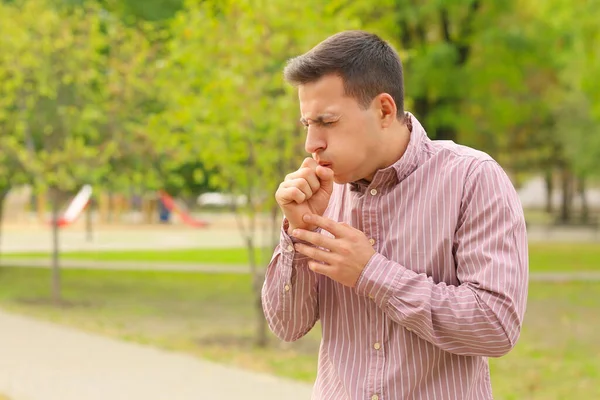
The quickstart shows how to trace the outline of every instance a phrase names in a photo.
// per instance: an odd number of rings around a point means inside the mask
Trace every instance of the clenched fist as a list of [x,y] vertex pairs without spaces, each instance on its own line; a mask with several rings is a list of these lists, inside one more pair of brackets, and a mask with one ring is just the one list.
[[316,214],[322,216],[328,205],[333,189],[333,171],[329,168],[318,165],[317,161],[311,158],[306,158],[298,170],[286,176],[285,180],[281,183],[275,195],[276,200],[285,216],[289,222],[288,235],[296,228],[311,230],[317,229],[317,225],[310,225],[303,221],[304,214]]

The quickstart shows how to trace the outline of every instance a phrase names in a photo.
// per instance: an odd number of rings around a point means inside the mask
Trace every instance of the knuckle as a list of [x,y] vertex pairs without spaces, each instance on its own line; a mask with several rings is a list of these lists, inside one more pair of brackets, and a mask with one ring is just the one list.
[[314,171],[310,168],[308,167],[304,167],[297,171],[297,176],[305,179],[309,179],[313,174],[314,176]]
[[339,248],[339,253],[344,256],[346,256],[350,254],[351,252],[351,246],[347,243],[342,243]]

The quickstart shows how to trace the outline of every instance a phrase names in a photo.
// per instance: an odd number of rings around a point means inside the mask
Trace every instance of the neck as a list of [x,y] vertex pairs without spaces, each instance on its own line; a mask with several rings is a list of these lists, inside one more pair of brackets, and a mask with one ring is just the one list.
[[398,126],[394,129],[389,131],[386,137],[381,143],[379,154],[381,155],[381,161],[378,165],[376,170],[369,176],[363,179],[368,182],[371,182],[378,170],[386,168],[395,163],[406,153],[410,139],[411,131],[405,123],[398,122]]
[[390,132],[388,141],[386,141],[384,150],[382,148],[382,154],[384,154],[380,168],[381,169],[385,168],[397,162],[405,153],[410,141],[411,133],[406,124],[399,124],[400,126],[395,130]]
[[378,170],[386,168],[397,162],[405,153],[409,143],[410,142],[411,132],[405,123],[398,122],[397,128],[389,131],[388,135],[386,136],[386,140],[382,141],[380,150],[381,157],[381,161],[372,175],[366,178],[367,181],[371,181]]

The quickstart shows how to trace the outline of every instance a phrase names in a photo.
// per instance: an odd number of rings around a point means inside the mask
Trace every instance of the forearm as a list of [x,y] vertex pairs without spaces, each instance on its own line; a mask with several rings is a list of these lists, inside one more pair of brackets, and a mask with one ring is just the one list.
[[263,310],[270,328],[279,338],[285,341],[294,341],[305,335],[314,325],[318,319],[318,300],[317,275],[308,268],[308,258],[294,251],[291,239],[282,231],[281,240],[267,269],[265,280],[262,291]]
[[[435,282],[424,274],[418,274],[376,253],[360,278],[356,288],[359,294],[372,296],[375,302],[393,320],[441,349],[453,353],[463,355],[495,357],[504,355],[513,348],[519,335],[522,319],[519,303],[525,301],[524,296],[513,296],[517,291],[507,288],[502,292],[497,292],[483,284],[465,282],[457,287]],[[516,286],[526,286],[527,275],[515,268],[511,270],[516,275],[506,281],[506,285],[513,281]]]

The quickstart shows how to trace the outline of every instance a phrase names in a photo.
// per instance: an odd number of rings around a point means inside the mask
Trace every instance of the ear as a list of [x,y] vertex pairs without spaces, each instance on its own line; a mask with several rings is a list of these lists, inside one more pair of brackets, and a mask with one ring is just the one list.
[[390,94],[386,93],[380,93],[374,100],[379,113],[380,122],[382,128],[386,128],[390,127],[393,122],[396,121],[397,108],[394,100]]

